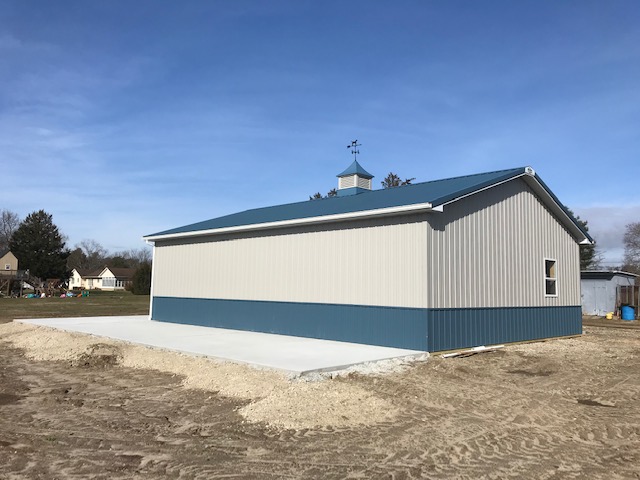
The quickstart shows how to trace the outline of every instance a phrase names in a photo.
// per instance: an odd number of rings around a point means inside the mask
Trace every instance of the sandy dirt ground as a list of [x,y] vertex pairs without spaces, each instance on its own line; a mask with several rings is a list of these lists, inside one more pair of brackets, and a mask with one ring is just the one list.
[[497,352],[450,359],[436,357],[395,368],[395,372],[372,375],[354,374],[313,382],[290,380],[280,374],[139,347],[92,337],[15,324],[0,325],[0,479],[151,478],[537,478],[640,478],[640,330],[588,327],[580,338],[510,346]]

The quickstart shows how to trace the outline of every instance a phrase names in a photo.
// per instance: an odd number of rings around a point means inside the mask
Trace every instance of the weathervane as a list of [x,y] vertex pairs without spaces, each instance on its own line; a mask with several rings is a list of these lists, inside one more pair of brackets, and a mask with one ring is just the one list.
[[351,152],[354,156],[354,160],[357,160],[357,155],[361,152],[356,148],[362,145],[361,144],[357,144],[357,139],[353,141],[352,141],[350,145],[347,146],[347,148],[351,149]]

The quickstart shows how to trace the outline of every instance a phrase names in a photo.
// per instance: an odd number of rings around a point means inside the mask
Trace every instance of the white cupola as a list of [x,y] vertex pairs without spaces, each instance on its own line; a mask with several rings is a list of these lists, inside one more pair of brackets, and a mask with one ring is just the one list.
[[345,170],[341,173],[337,175],[339,181],[337,194],[340,196],[352,195],[372,190],[372,181],[373,175],[369,174],[355,159],[352,164]]

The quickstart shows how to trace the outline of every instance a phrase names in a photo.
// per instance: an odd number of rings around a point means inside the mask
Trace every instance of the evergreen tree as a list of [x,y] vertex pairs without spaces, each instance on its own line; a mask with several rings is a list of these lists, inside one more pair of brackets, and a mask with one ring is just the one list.
[[390,172],[381,183],[384,189],[390,188],[407,185],[410,185],[413,180],[415,180],[415,177],[402,180],[399,176],[392,172]]
[[333,188],[328,192],[326,196],[323,197],[321,193],[320,192],[316,192],[313,196],[309,196],[309,200],[313,200],[334,197],[338,195],[337,189]]
[[127,258],[120,254],[115,254],[107,259],[107,264],[112,267],[117,268],[132,268],[131,264]]
[[[598,254],[595,241],[594,244],[584,245],[580,245],[580,266],[581,270],[594,269],[599,267],[601,262],[601,256]],[[571,216],[572,215],[585,232],[589,230],[587,221],[583,220],[570,209],[565,206],[565,208]]]
[[51,278],[67,278],[69,273],[66,267],[66,260],[70,252],[65,247],[65,241],[57,226],[52,222],[52,216],[43,210],[39,210],[28,215],[13,234],[10,243],[10,249],[18,259],[21,269],[29,270],[31,274],[42,279]]
[[[391,188],[401,186],[410,185],[413,180],[415,180],[415,177],[402,179],[399,176],[392,172],[390,172],[387,176],[381,183],[384,189]],[[338,195],[338,191],[334,188],[328,192],[326,196],[323,196],[320,192],[316,192],[313,196],[309,196],[309,200],[313,200],[325,198],[329,198],[334,197]]]
[[133,276],[132,281],[132,293],[136,295],[149,295],[151,286],[151,278],[152,272],[151,263],[145,262],[138,267]]

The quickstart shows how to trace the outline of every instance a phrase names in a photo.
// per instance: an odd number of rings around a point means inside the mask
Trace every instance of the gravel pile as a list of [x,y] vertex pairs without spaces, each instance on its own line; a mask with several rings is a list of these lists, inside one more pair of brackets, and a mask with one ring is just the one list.
[[[81,363],[86,365],[88,357],[97,351],[96,344],[103,350],[108,346],[111,357],[117,358],[119,366],[140,369],[154,369],[182,377],[182,386],[186,388],[201,389],[244,400],[250,401],[238,411],[250,422],[263,422],[276,428],[303,429],[323,426],[344,427],[359,425],[370,425],[391,420],[398,414],[397,409],[388,401],[349,382],[348,378],[333,379],[336,373],[292,379],[279,372],[201,357],[196,357],[159,349],[141,346],[105,338],[15,322],[0,325],[0,340],[23,350],[28,358],[39,361],[68,361],[71,367]],[[393,360],[385,362],[366,364],[341,371],[339,377],[355,372],[364,373],[381,373],[397,371],[410,363],[405,360]]]

